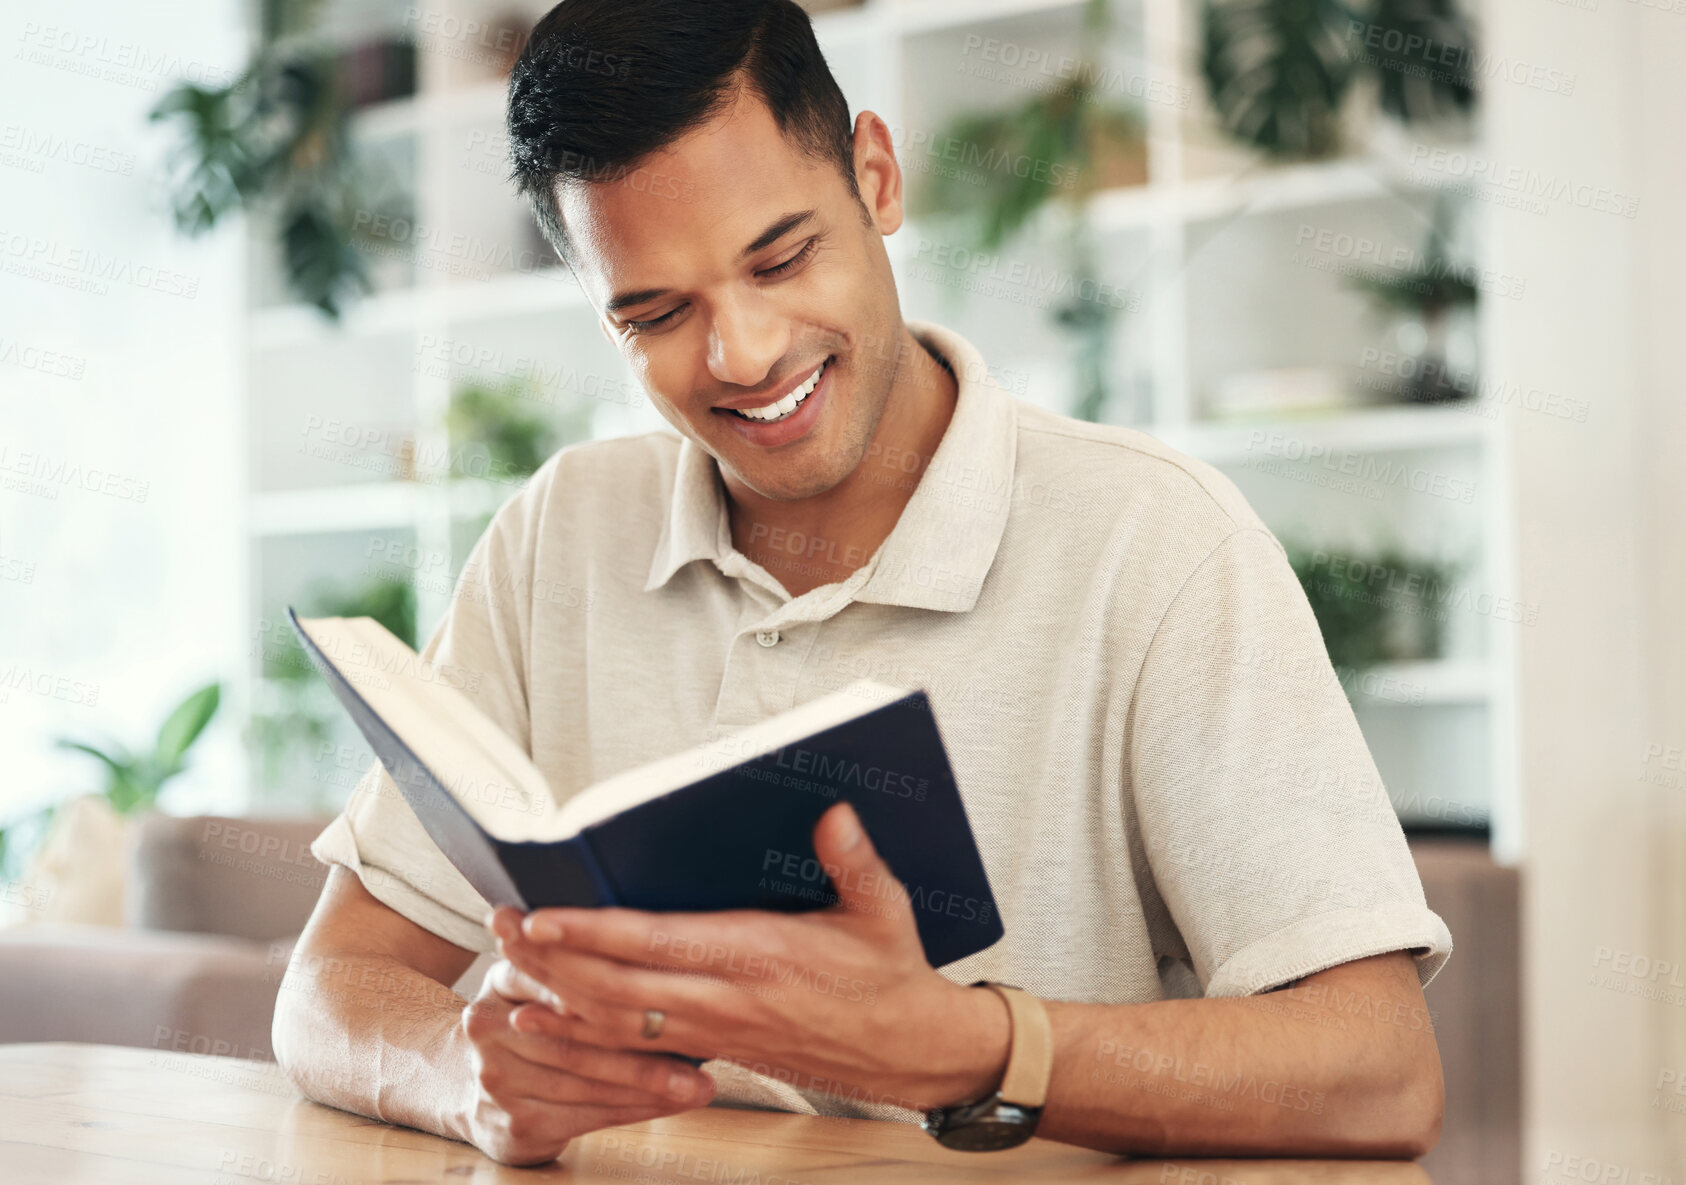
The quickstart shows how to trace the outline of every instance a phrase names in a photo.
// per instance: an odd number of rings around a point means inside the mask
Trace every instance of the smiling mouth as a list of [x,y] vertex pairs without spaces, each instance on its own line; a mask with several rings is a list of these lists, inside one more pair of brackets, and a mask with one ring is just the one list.
[[792,415],[815,389],[829,363],[828,358],[803,382],[779,400],[758,408],[740,409],[722,409],[753,423],[776,423]]

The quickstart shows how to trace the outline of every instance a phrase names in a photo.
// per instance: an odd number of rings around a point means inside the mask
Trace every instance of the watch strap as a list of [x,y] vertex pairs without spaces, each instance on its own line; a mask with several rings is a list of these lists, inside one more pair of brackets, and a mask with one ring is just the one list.
[[1006,1004],[1009,1012],[1011,1029],[1009,1058],[998,1093],[1002,1101],[1026,1108],[1042,1108],[1045,1103],[1052,1071],[1053,1055],[1053,1037],[1051,1023],[1044,1005],[1040,999],[1016,987],[990,981],[983,981],[977,985],[992,989]]

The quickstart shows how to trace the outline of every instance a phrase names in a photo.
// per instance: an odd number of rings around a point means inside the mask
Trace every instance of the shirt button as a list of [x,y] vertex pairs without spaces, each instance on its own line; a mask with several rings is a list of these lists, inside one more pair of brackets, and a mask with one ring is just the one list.
[[771,647],[776,645],[781,639],[781,634],[776,630],[771,631],[759,631],[756,636],[757,642],[763,647]]

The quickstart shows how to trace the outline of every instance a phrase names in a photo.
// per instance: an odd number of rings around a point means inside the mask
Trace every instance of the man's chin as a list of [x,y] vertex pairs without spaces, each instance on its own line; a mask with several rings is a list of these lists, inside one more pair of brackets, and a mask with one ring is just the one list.
[[783,499],[792,496],[781,491],[811,483],[811,475],[820,463],[816,459],[824,454],[812,437],[804,438],[777,449],[759,447],[732,430],[729,425],[709,425],[706,433],[693,427],[692,438],[714,457],[722,473],[732,477],[758,494]]
[[732,471],[739,481],[755,493],[769,500],[783,502],[794,502],[818,496],[833,488],[838,480],[796,460],[772,462],[763,457],[759,464],[733,465]]

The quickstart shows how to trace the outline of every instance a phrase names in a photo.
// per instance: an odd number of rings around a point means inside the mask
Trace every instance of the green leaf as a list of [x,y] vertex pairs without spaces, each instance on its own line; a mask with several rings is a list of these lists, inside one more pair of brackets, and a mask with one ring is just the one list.
[[106,767],[106,783],[102,793],[115,810],[123,812],[147,797],[144,787],[152,779],[149,770],[153,763],[151,758],[136,758],[121,746],[113,744],[108,751],[91,744],[61,737],[56,743],[59,748],[83,753],[94,758]]
[[1278,158],[1317,158],[1338,151],[1338,112],[1355,72],[1348,14],[1339,0],[1207,0],[1201,14],[1200,64],[1212,103],[1225,130],[1243,142]]
[[236,211],[261,217],[263,226],[272,223],[291,292],[336,319],[347,301],[370,288],[368,270],[354,243],[357,212],[389,204],[366,193],[372,177],[349,136],[349,109],[336,78],[337,64],[331,55],[308,51],[285,52],[267,44],[255,55],[246,71],[228,87],[210,89],[183,83],[173,88],[151,110],[150,119],[170,122],[179,137],[169,156],[171,201],[177,228],[186,235],[204,234]]
[[109,804],[116,813],[127,814],[141,807],[150,805],[156,798],[161,785],[161,779],[149,774],[139,778],[128,778],[116,780],[107,788],[106,795]]
[[96,759],[106,766],[111,780],[115,780],[128,777],[134,765],[134,758],[121,746],[113,743],[110,753],[92,744],[61,737],[55,742],[57,747],[83,753]]
[[153,780],[158,784],[180,771],[183,757],[216,713],[220,704],[221,682],[213,682],[192,693],[173,710],[161,726],[153,755],[153,762],[159,775]]
[[288,210],[284,216],[281,237],[283,256],[295,294],[336,320],[340,316],[347,298],[369,290],[371,285],[363,259],[328,211],[313,203],[304,202]]
[[1405,123],[1424,122],[1469,114],[1476,100],[1475,37],[1470,22],[1458,8],[1457,0],[1375,0],[1375,10],[1369,15],[1362,52],[1366,63],[1374,69],[1379,82],[1379,102],[1384,111]]

